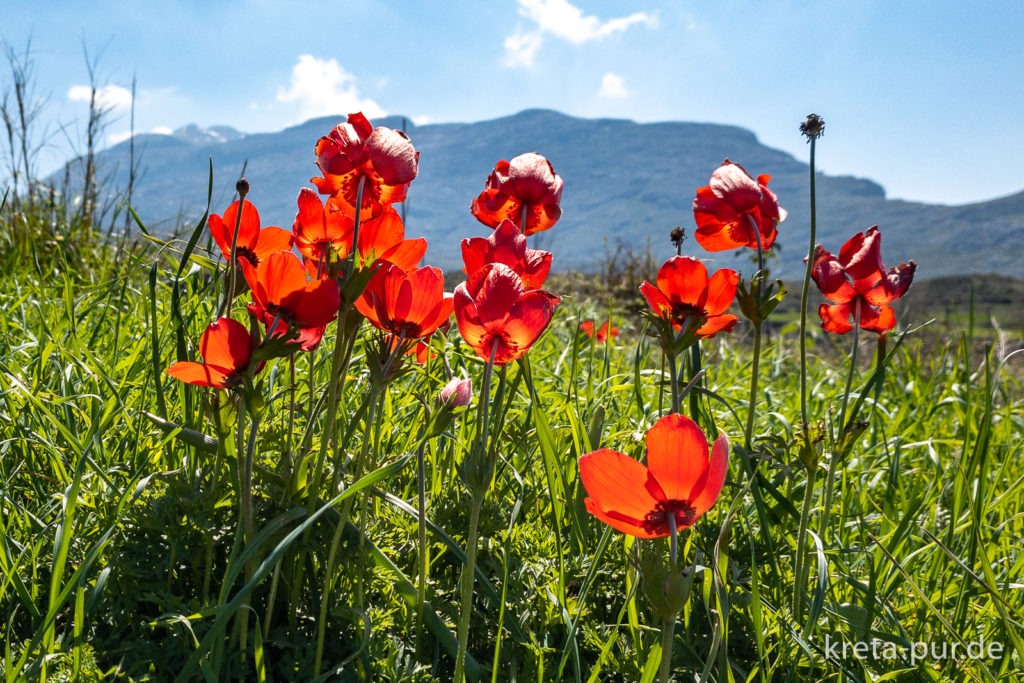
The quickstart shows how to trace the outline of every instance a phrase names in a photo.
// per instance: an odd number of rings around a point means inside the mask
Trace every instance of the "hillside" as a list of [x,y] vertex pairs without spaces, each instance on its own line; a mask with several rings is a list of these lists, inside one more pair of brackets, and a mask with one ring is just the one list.
[[[808,225],[807,165],[787,153],[762,145],[752,132],[737,127],[702,123],[669,122],[641,124],[625,120],[576,118],[545,110],[528,110],[509,117],[475,123],[404,125],[420,154],[420,175],[412,185],[407,206],[409,235],[425,235],[431,244],[427,260],[448,269],[460,267],[458,243],[463,237],[487,232],[467,211],[496,160],[535,150],[547,156],[564,180],[563,219],[555,229],[541,235],[538,244],[556,252],[556,268],[590,269],[603,260],[606,250],[624,246],[643,251],[650,242],[658,255],[670,253],[667,234],[677,224],[692,232],[691,202],[695,191],[725,157],[741,163],[753,174],[772,174],[771,186],[790,215],[779,231],[780,259],[771,264],[777,275],[789,278],[800,275]],[[253,189],[250,195],[266,224],[291,225],[297,192],[316,172],[312,145],[343,117],[315,119],[277,133],[244,134],[226,127],[181,129],[171,136],[141,135],[135,139],[142,174],[132,204],[153,232],[171,233],[182,218],[196,218],[205,206],[208,165],[212,158],[215,176],[214,211],[219,213],[230,203],[234,182],[244,165]],[[834,251],[852,234],[878,223],[883,229],[886,263],[915,258],[921,279],[982,272],[1020,277],[1020,255],[1024,250],[1024,193],[960,207],[887,200],[883,187],[868,179],[821,174],[818,179],[819,241]],[[127,186],[128,143],[122,143],[101,154],[100,162],[117,188]],[[388,117],[372,123],[402,128],[403,118]],[[719,265],[736,265],[733,255],[719,255]],[[691,253],[703,253],[692,240],[686,246]]]

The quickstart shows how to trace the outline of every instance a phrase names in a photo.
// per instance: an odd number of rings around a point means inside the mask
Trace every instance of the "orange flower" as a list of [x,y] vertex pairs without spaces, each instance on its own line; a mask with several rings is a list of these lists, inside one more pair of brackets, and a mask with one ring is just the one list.
[[542,290],[527,291],[520,276],[503,263],[493,263],[476,270],[467,280],[456,287],[454,294],[454,308],[457,324],[461,335],[480,357],[489,360],[493,356],[495,365],[503,365],[519,358],[526,353],[548,326],[560,298]]
[[307,280],[307,273],[301,262],[292,252],[282,251],[265,258],[256,269],[246,262],[242,263],[243,274],[252,292],[253,301],[249,306],[250,312],[268,326],[268,336],[282,336],[291,331],[298,331],[298,337],[295,341],[304,350],[311,350],[319,344],[327,323],[334,319],[340,306],[340,292],[337,282],[332,279]]
[[655,538],[669,536],[672,532],[672,518],[678,530],[689,527],[715,503],[726,479],[729,442],[724,434],[718,437],[710,454],[707,439],[695,422],[679,414],[670,414],[659,420],[646,434],[647,466],[630,457],[610,449],[601,449],[582,456],[579,460],[581,480],[588,495],[584,502],[587,510],[601,521],[622,532],[640,538]]
[[362,113],[350,114],[346,123],[339,124],[326,136],[320,138],[315,147],[317,163],[324,177],[310,179],[321,193],[335,198],[354,208],[356,204],[360,177],[365,177],[361,213],[364,218],[378,215],[386,205],[404,201],[409,185],[418,173],[418,154],[406,134],[384,127],[374,128]]
[[253,266],[258,266],[261,260],[270,254],[292,248],[292,235],[281,228],[272,226],[261,230],[259,214],[254,205],[246,199],[243,203],[240,223],[238,220],[238,201],[232,203],[224,213],[223,217],[213,214],[208,217],[208,224],[211,235],[221,250],[226,260],[230,260],[232,241],[237,221],[238,233],[235,247],[236,261],[246,261]]
[[527,248],[527,239],[511,220],[503,219],[489,237],[473,237],[462,240],[462,253],[467,276],[489,263],[502,263],[513,269],[522,279],[527,290],[538,289],[543,286],[551,267],[552,253],[543,250]]
[[443,293],[444,279],[441,269],[431,267],[416,268],[407,272],[395,265],[388,263],[383,265],[373,274],[361,296],[355,302],[356,309],[375,326],[407,342],[429,336],[449,319],[453,308],[452,295]]
[[699,188],[693,203],[694,216],[698,227],[695,233],[696,241],[707,251],[720,251],[743,247],[757,248],[757,235],[752,224],[756,224],[760,235],[762,249],[766,251],[771,247],[777,237],[777,224],[785,219],[787,212],[779,206],[776,196],[767,187],[770,175],[759,175],[756,182],[743,167],[726,159],[720,167],[713,172],[708,186]]
[[487,180],[485,190],[471,203],[471,211],[477,219],[488,226],[495,227],[504,219],[510,219],[527,235],[549,229],[557,222],[561,214],[560,204],[563,182],[546,158],[536,153],[526,153],[513,158],[511,162],[504,160],[499,161]]
[[[599,343],[604,343],[610,337],[617,337],[619,333],[618,327],[612,327],[610,321],[606,321],[596,332],[596,338]],[[595,338],[594,322],[590,320],[581,321],[579,328],[585,333],[587,337]]]
[[[293,226],[296,245],[308,264],[314,264],[321,273],[329,273],[328,265],[339,262],[351,253],[354,228],[354,212],[335,198],[329,198],[324,205],[313,190],[304,187],[297,198],[298,210]],[[405,270],[411,269],[421,260],[427,249],[425,238],[405,239],[404,226],[397,211],[389,206],[373,219],[361,220],[359,243],[360,267],[380,259],[393,263]]]
[[[821,304],[819,312],[824,330],[838,334],[846,334],[858,323],[861,328],[882,334],[894,328],[896,323],[895,314],[889,305],[908,290],[916,270],[916,264],[912,259],[886,271],[881,258],[881,235],[877,226],[873,226],[866,233],[858,233],[844,244],[837,259],[819,244],[816,248],[812,276],[825,297],[834,302],[834,305]],[[859,308],[859,320],[854,316]]]
[[190,384],[221,389],[237,386],[242,380],[244,372],[248,369],[252,354],[252,338],[244,325],[230,318],[222,317],[208,326],[200,339],[199,353],[204,362],[178,361],[165,370],[168,375]]
[[664,263],[659,270],[655,286],[645,280],[640,287],[641,293],[656,316],[669,320],[676,331],[687,325],[687,333],[697,338],[710,338],[723,331],[730,331],[738,321],[737,316],[725,313],[734,299],[739,279],[738,273],[730,269],[721,269],[709,278],[705,265],[694,257],[673,256]]

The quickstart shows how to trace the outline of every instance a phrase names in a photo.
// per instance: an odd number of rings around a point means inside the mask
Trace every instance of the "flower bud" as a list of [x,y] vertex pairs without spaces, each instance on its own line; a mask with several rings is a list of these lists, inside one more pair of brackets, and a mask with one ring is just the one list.
[[440,391],[439,400],[442,405],[450,408],[465,407],[470,404],[472,395],[472,381],[468,378],[454,378]]

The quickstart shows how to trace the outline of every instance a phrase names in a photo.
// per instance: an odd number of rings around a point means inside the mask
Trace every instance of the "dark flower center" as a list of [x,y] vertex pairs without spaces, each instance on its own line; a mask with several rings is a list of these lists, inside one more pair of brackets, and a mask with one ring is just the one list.
[[677,530],[688,527],[696,520],[694,508],[685,500],[673,500],[658,503],[655,509],[646,515],[641,524],[644,530],[654,534],[667,535],[671,533],[670,518],[674,516]]
[[243,259],[247,260],[253,267],[257,267],[259,264],[259,260],[255,252],[251,249],[240,245],[236,245],[235,255],[236,253],[236,259],[240,261]]
[[706,315],[703,309],[691,304],[673,304],[671,311],[671,318],[673,323],[680,327],[685,326],[689,332],[693,332],[700,328],[706,321]]

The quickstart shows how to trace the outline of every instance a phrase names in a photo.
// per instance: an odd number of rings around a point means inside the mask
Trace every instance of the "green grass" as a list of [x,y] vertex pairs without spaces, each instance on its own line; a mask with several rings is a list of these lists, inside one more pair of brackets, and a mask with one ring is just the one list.
[[[213,441],[217,395],[177,383],[158,372],[191,348],[214,313],[218,282],[202,269],[178,269],[178,245],[169,249],[101,250],[67,269],[7,266],[0,321],[0,667],[8,680],[171,680],[188,666],[188,680],[310,680],[324,572],[344,501],[308,512],[299,486],[322,432],[315,406],[325,382],[330,346],[296,360],[295,415],[290,417],[289,367],[283,359],[263,372],[267,409],[256,441],[255,488],[257,535],[251,551],[258,568],[247,586],[237,544],[233,449]],[[692,597],[675,626],[673,672],[680,682],[706,672],[715,681],[1015,680],[1022,665],[1021,639],[1024,506],[1022,355],[982,345],[984,319],[958,333],[955,322],[969,311],[958,302],[943,335],[920,329],[888,344],[893,356],[878,390],[863,390],[871,375],[872,339],[865,339],[851,403],[861,397],[864,426],[837,471],[827,529],[821,526],[829,447],[824,443],[811,499],[809,582],[796,585],[793,556],[808,476],[797,452],[799,409],[795,329],[783,323],[766,343],[754,453],[763,505],[759,513],[739,458],[751,361],[745,330],[706,343],[706,399],[718,428],[734,437],[729,479],[718,503],[683,541],[699,565]],[[600,446],[642,456],[642,435],[668,408],[661,354],[626,304],[613,303],[622,334],[606,349],[575,332],[581,317],[603,319],[612,300],[589,292],[574,297],[563,279],[550,287],[566,297],[550,330],[529,355],[536,397],[532,398],[518,365],[508,366],[504,421],[493,487],[484,501],[468,670],[482,681],[653,681],[662,642],[631,557],[638,545],[667,554],[667,543],[629,540],[586,514],[575,460]],[[423,634],[416,631],[416,446],[424,408],[444,383],[442,359],[413,369],[390,386],[371,426],[355,417],[368,383],[363,344],[357,345],[341,405],[348,424],[345,452],[355,453],[371,438],[364,489],[346,488],[356,510],[340,530],[339,564],[326,614],[325,670],[338,670],[333,680],[445,681],[450,679],[469,498],[456,470],[473,436],[468,414],[426,449],[430,566],[429,607]],[[826,430],[837,412],[846,376],[847,342],[814,334],[810,348],[811,415]],[[911,643],[966,645],[981,640],[1002,645],[1002,657],[910,660]],[[455,373],[469,373],[479,390],[481,366],[453,331],[434,344]],[[899,657],[857,658],[850,647],[874,639],[898,647]],[[794,592],[804,593],[809,619],[796,620],[789,610]],[[237,609],[247,603],[249,640],[240,648]],[[148,413],[193,432],[163,429]]]

